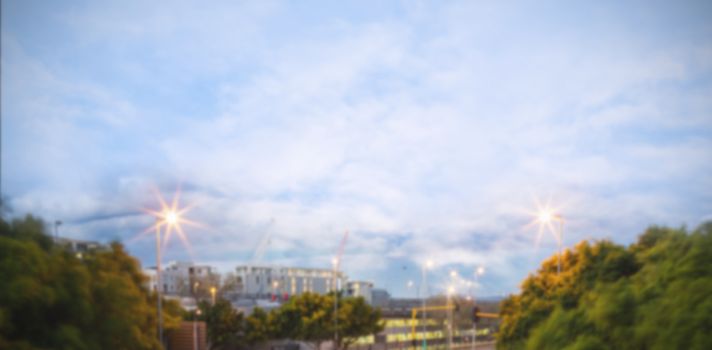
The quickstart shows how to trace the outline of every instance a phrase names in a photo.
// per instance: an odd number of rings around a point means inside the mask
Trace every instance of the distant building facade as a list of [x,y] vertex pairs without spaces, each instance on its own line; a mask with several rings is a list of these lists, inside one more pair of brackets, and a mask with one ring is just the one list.
[[363,297],[368,304],[372,304],[372,292],[374,285],[372,282],[362,281],[348,281],[346,284],[346,290],[345,294],[348,296],[357,297]]
[[[161,292],[168,295],[174,295],[185,296],[193,294],[197,282],[199,288],[219,287],[220,277],[215,268],[208,265],[200,265],[189,262],[178,262],[174,261],[168,263],[166,267],[161,271]],[[157,286],[156,267],[142,270],[148,278],[148,286],[150,290],[155,291]]]
[[55,240],[55,244],[59,246],[63,247],[68,250],[77,255],[81,259],[83,254],[94,251],[101,251],[111,249],[107,245],[94,241],[81,240],[62,237],[56,237]]
[[372,295],[372,299],[371,304],[374,306],[383,308],[389,306],[390,299],[391,299],[390,295],[387,290],[383,289],[372,289],[371,293]]
[[345,287],[346,277],[342,272],[328,269],[270,266],[242,265],[235,268],[236,289],[240,298],[273,299],[285,299],[290,296],[299,295],[306,292],[325,294],[337,288]]

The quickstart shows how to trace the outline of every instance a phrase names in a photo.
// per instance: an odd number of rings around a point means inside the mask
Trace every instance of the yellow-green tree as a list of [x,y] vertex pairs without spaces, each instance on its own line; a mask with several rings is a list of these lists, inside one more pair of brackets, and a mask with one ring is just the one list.
[[346,298],[340,298],[338,312],[338,335],[339,333],[337,348],[346,350],[352,344],[361,337],[369,335],[374,335],[382,331],[384,327],[381,317],[380,310],[372,307],[366,303],[363,297],[350,297]]
[[712,349],[712,334],[706,331],[712,324],[712,223],[705,223],[690,234],[684,229],[652,227],[639,237],[638,242],[627,248],[605,241],[591,243],[583,242],[564,255],[561,275],[556,274],[556,256],[546,260],[538,271],[523,282],[520,294],[509,297],[502,302],[501,309],[502,322],[498,336],[498,348],[507,349]]

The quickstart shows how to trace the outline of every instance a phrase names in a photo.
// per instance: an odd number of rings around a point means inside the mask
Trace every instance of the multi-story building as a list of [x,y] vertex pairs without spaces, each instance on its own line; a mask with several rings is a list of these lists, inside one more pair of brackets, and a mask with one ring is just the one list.
[[372,292],[374,285],[372,282],[362,281],[348,281],[346,284],[346,295],[356,297],[363,297],[368,304],[372,304]]
[[[219,288],[220,277],[215,268],[208,265],[198,265],[191,262],[174,262],[169,263],[161,272],[161,277],[162,293],[170,295],[180,295],[185,296],[194,294],[196,291],[196,287],[208,290],[212,287]],[[156,267],[144,269],[144,273],[149,279],[149,286],[150,290],[156,290]]]
[[307,292],[313,292],[323,294],[327,293],[337,288],[342,289],[345,285],[347,278],[342,272],[329,269],[268,266],[246,265],[235,267],[235,284],[240,298],[254,298],[261,299],[281,297],[285,299],[290,296],[297,295]]

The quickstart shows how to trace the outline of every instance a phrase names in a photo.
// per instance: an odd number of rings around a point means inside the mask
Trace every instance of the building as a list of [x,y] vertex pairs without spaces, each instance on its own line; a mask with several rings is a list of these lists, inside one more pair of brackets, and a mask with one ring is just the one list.
[[348,281],[346,284],[346,295],[354,297],[363,297],[368,304],[372,304],[372,292],[374,285],[372,282],[362,281]]
[[[208,265],[198,265],[191,262],[177,262],[173,261],[168,263],[166,267],[161,271],[161,275],[162,293],[169,295],[188,296],[193,295],[197,290],[202,289],[207,290],[211,287],[219,287],[220,277],[215,268]],[[144,274],[149,278],[148,286],[150,290],[156,291],[156,268],[152,267],[143,270]]]
[[63,247],[73,253],[75,253],[78,258],[82,258],[83,254],[85,254],[94,251],[102,251],[109,250],[109,247],[107,245],[94,241],[90,241],[73,239],[61,237],[57,237],[55,240],[55,244],[59,246]]
[[[422,305],[422,299],[408,298],[390,298],[388,305],[381,308],[384,330],[375,335],[361,337],[350,349],[358,350],[391,349],[407,349],[420,348],[425,340],[428,348],[441,349],[447,348],[448,335],[449,331],[447,309],[431,310],[424,314],[420,309]],[[464,310],[471,310],[472,305],[462,305],[460,311],[455,318],[452,337],[454,348],[471,348],[474,330],[471,323],[469,312]],[[478,342],[491,342],[498,328],[499,320],[489,318],[480,319],[477,328],[477,336]],[[487,312],[498,313],[498,303],[478,303],[478,306]],[[432,298],[427,301],[428,307],[445,307],[445,300]]]
[[268,266],[246,265],[235,267],[235,283],[239,298],[271,299],[286,298],[308,292],[324,294],[338,288],[345,287],[346,277],[342,272],[329,269]]
[[371,294],[372,294],[372,298],[371,305],[378,307],[384,308],[389,306],[390,299],[390,294],[384,289],[372,289]]

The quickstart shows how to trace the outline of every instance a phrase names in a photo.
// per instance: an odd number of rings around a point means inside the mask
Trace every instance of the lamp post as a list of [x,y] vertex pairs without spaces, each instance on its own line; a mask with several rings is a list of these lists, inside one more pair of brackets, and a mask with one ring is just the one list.
[[194,314],[193,330],[194,350],[198,350],[198,345],[197,326],[197,316],[201,315],[201,311],[196,305],[196,310]]
[[178,223],[180,218],[178,212],[172,209],[168,209],[156,216],[156,261],[157,305],[159,342],[163,345],[163,329],[162,306],[162,294],[161,271],[161,226],[166,225],[167,229],[171,227],[175,227]]
[[163,329],[162,306],[162,291],[163,287],[161,279],[161,227],[165,225],[165,241],[169,238],[173,229],[178,234],[185,245],[187,245],[187,241],[180,225],[184,223],[192,226],[198,224],[185,219],[181,216],[191,208],[179,208],[178,203],[178,193],[173,199],[171,204],[166,203],[160,194],[161,193],[157,193],[162,208],[158,211],[149,209],[144,210],[155,218],[155,225],[147,229],[144,233],[150,233],[155,227],[156,241],[156,289],[157,301],[158,331],[159,343],[163,346]]
[[212,300],[212,304],[214,307],[216,300],[216,286],[215,288],[214,286],[210,288],[210,291]]
[[[448,322],[448,350],[452,349],[453,333],[453,320],[452,303],[452,299],[454,292],[454,287],[449,285],[447,292],[447,300]],[[453,274],[450,275],[453,276]]]
[[157,221],[156,228],[156,285],[157,305],[158,333],[159,341],[163,346],[163,330],[162,307],[162,293],[161,270],[161,252],[160,245],[161,237],[160,226]]
[[332,287],[334,291],[334,349],[336,349],[338,344],[338,300],[339,294],[338,285],[337,270],[339,261],[337,257],[332,259],[333,269],[333,285]]
[[[473,307],[476,307],[476,290],[478,286],[478,282],[479,276],[483,275],[485,271],[484,267],[480,266],[475,270],[474,278],[475,276],[475,281],[473,297]],[[472,346],[472,350],[476,350],[476,333],[477,331],[476,322],[473,321],[473,331]]]
[[448,318],[448,349],[452,349],[453,329],[453,318],[452,301],[453,295],[455,291],[455,287],[458,276],[457,270],[451,270],[450,272],[451,284],[448,288],[447,293],[447,302],[448,310],[447,308]]
[[423,339],[422,344],[423,349],[427,349],[426,324],[427,320],[426,313],[427,286],[427,269],[432,268],[433,264],[432,260],[427,260],[425,264],[423,265],[422,270],[422,279],[421,288],[423,289],[421,294],[422,302],[422,322],[421,326]]
[[54,225],[54,226],[55,244],[59,242],[58,229],[59,226],[62,225],[63,222],[60,220],[55,220]]

